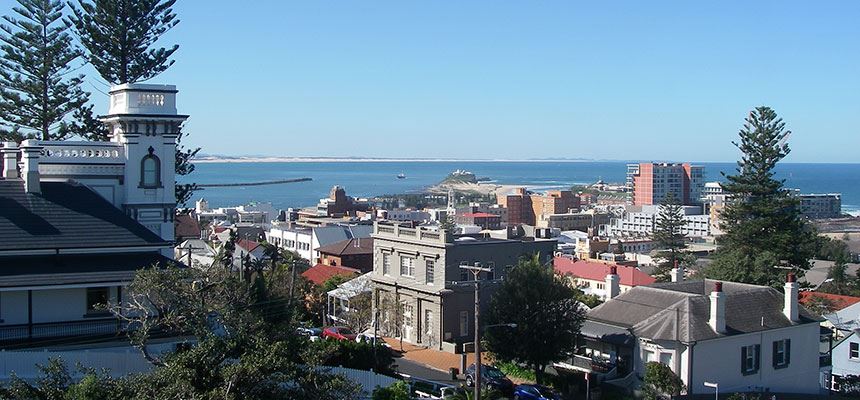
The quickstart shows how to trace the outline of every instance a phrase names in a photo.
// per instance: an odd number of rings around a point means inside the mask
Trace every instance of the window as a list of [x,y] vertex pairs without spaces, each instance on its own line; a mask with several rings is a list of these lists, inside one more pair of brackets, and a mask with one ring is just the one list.
[[382,259],[382,273],[385,275],[389,275],[390,273],[391,260],[390,259],[390,254],[384,253],[383,252]]
[[486,266],[489,270],[486,274],[486,279],[489,280],[494,280],[495,278],[495,263],[493,262],[488,262]]
[[435,262],[436,261],[427,259],[426,261],[425,259],[425,283],[429,284],[433,284],[434,280],[435,270]]
[[461,311],[459,316],[460,336],[468,336],[468,329],[469,315],[468,311]]
[[429,336],[432,335],[433,329],[433,324],[432,326],[433,318],[433,314],[432,310],[426,309],[425,308],[424,317],[424,329],[425,333]]
[[154,150],[151,146],[149,149],[149,154],[143,157],[141,161],[141,172],[140,187],[145,188],[156,188],[161,187],[160,172],[160,159],[154,155]]
[[743,346],[741,349],[741,371],[743,375],[749,375],[757,373],[759,369],[760,349],[760,345],[756,345]]
[[660,363],[670,367],[671,369],[672,365],[672,354],[670,353],[660,353],[659,357],[659,361]]
[[100,314],[105,313],[108,311],[102,308],[107,305],[109,298],[108,287],[97,287],[93,288],[87,288],[86,295],[86,310],[87,314]]
[[860,359],[860,343],[855,342],[851,342],[849,348],[849,358],[853,360],[855,360]]
[[773,344],[773,368],[778,369],[784,368],[788,366],[790,362],[790,339],[782,339],[784,340],[774,341]]
[[414,277],[414,263],[415,259],[411,257],[401,256],[400,259],[400,274],[403,276]]

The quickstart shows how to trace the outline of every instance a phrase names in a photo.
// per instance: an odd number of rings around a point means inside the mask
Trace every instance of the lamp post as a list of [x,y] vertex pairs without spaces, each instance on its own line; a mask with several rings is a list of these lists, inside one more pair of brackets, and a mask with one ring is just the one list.
[[468,271],[473,274],[475,291],[474,296],[475,300],[474,321],[474,338],[475,360],[474,395],[474,400],[480,400],[481,378],[482,378],[481,361],[480,336],[481,332],[479,323],[480,307],[480,272],[490,272],[492,269],[482,266],[480,262],[476,262],[473,266],[465,265],[460,265],[460,268]]
[[715,388],[715,399],[718,400],[719,400],[719,391],[718,387],[719,387],[718,383],[714,383],[705,381],[704,383],[703,383],[705,387]]

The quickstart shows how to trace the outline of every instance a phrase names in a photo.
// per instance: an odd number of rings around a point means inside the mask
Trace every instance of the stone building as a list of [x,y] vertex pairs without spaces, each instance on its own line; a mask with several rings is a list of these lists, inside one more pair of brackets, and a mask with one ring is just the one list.
[[461,352],[460,344],[471,341],[474,334],[474,283],[472,274],[460,268],[461,265],[472,265],[477,262],[490,269],[490,273],[482,273],[482,308],[487,305],[493,292],[505,275],[506,271],[516,265],[521,256],[538,254],[542,262],[550,262],[556,245],[556,240],[522,236],[521,230],[508,229],[508,238],[455,236],[446,231],[421,228],[408,228],[393,224],[375,223],[374,228],[374,268],[371,274],[374,285],[374,308],[379,314],[379,331],[391,336],[401,336],[405,342],[423,345],[451,352]]

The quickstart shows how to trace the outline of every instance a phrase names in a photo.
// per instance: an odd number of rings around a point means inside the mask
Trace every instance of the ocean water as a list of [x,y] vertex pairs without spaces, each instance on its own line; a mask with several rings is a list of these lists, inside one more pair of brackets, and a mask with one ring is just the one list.
[[[327,196],[332,186],[339,185],[345,188],[348,196],[363,197],[387,194],[417,192],[444,179],[452,170],[463,169],[473,172],[479,177],[487,177],[500,184],[521,184],[535,190],[567,188],[575,184],[589,184],[599,180],[620,183],[625,180],[626,162],[569,162],[547,161],[512,162],[408,161],[404,162],[311,162],[197,163],[195,172],[183,180],[201,183],[234,183],[308,177],[313,181],[277,185],[215,188],[207,188],[196,193],[193,200],[204,197],[215,207],[245,204],[251,202],[271,202],[277,209],[315,205],[319,199]],[[860,164],[782,163],[777,168],[777,177],[786,181],[786,186],[799,189],[804,193],[842,193],[843,210],[847,212],[860,212]],[[734,173],[735,163],[698,163],[705,167],[706,181],[722,180],[721,172]],[[396,179],[399,173],[405,174],[407,179]]]

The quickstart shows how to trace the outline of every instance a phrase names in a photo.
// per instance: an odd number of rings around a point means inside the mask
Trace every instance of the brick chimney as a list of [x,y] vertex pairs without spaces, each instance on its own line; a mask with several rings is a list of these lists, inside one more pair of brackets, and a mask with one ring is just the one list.
[[792,322],[799,322],[799,318],[798,311],[799,313],[798,294],[798,285],[796,281],[796,276],[793,272],[789,272],[786,278],[786,282],[784,288],[784,305],[783,314]]
[[714,289],[709,296],[710,302],[710,307],[709,324],[714,331],[718,333],[726,333],[726,302],[725,295],[722,290],[722,282],[714,282]]
[[24,181],[24,185],[26,193],[41,193],[40,177],[39,170],[39,161],[40,153],[43,147],[38,144],[38,141],[31,139],[23,141],[21,146],[22,154],[22,177]]
[[605,298],[606,300],[611,299],[617,296],[620,292],[620,280],[619,276],[617,272],[617,266],[612,265],[608,274],[605,279],[607,292]]
[[673,282],[680,282],[684,280],[684,268],[679,266],[678,262],[676,260],[672,269],[670,273],[672,283]]
[[17,158],[18,150],[16,142],[5,142],[0,150],[0,154],[2,154],[2,177],[6,179],[14,179],[18,178],[17,163]]

